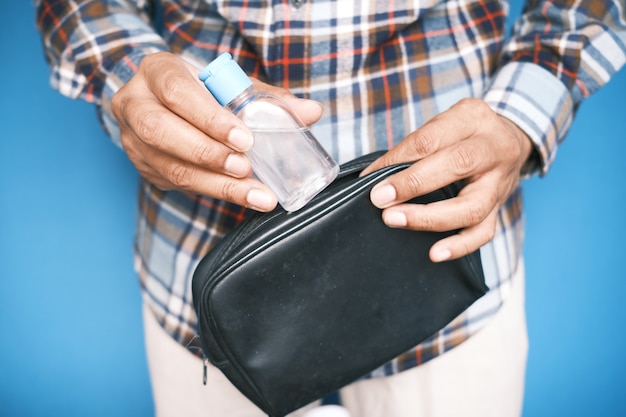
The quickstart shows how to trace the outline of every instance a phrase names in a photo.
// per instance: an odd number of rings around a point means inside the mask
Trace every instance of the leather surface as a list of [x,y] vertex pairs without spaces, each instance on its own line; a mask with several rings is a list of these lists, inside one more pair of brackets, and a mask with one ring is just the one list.
[[[336,181],[300,211],[288,214],[280,208],[271,213],[255,215],[224,239],[198,266],[193,279],[194,304],[198,313],[200,334],[204,353],[246,396],[272,417],[282,416],[352,382],[434,334],[486,292],[479,251],[456,261],[433,264],[427,256],[433,243],[450,233],[418,232],[387,228],[381,221],[381,211],[369,202],[369,191],[378,181],[406,167],[399,165],[385,168],[359,179],[357,174],[380,154],[372,154],[343,166],[342,172]],[[411,201],[422,204],[452,197],[459,190],[453,185]]]

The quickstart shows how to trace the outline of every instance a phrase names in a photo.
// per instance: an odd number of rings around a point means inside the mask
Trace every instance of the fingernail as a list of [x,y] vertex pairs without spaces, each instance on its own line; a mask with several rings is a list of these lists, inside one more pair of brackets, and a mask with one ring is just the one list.
[[378,185],[374,187],[371,193],[370,197],[372,202],[376,207],[383,208],[396,199],[396,192],[395,188],[391,185]]
[[228,135],[228,141],[235,149],[240,151],[245,152],[251,149],[254,141],[252,135],[247,131],[241,128],[233,128]]
[[384,213],[383,219],[385,224],[391,227],[407,227],[407,218],[404,212],[393,210],[389,210]]
[[263,190],[257,189],[253,189],[248,192],[246,199],[249,207],[250,208],[261,211],[268,211],[272,209],[276,206],[276,201],[273,196],[269,193]]
[[241,155],[235,154],[230,154],[227,158],[225,162],[225,168],[228,173],[236,177],[243,177],[247,175],[250,170],[250,164],[247,158]]
[[440,262],[448,260],[451,256],[451,252],[449,249],[443,248],[434,248],[432,251],[431,256],[431,260],[434,262]]
[[325,109],[322,103],[318,101],[310,99],[300,99],[303,101],[313,104],[317,107],[319,108],[320,113],[323,113]]

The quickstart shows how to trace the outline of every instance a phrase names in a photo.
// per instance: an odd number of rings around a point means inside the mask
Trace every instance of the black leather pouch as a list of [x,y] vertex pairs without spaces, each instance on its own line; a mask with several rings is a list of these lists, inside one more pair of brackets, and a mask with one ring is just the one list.
[[[229,235],[201,261],[193,276],[193,299],[199,322],[199,330],[203,353],[246,396],[271,417],[281,417],[356,380],[436,333],[487,291],[478,251],[460,259],[436,264],[429,260],[428,251],[436,241],[452,233],[418,232],[389,228],[381,221],[381,211],[370,203],[369,194],[373,186],[386,177],[406,168],[406,164],[387,167],[360,178],[358,173],[381,154],[376,152],[343,165],[337,180],[299,211],[290,213],[278,209],[270,213],[254,215]],[[418,205],[453,197],[458,191],[454,184],[411,201]]]

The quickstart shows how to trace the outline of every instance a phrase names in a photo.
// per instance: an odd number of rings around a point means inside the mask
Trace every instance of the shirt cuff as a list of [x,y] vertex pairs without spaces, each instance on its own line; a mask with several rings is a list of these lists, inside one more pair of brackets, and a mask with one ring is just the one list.
[[136,50],[119,61],[114,66],[107,76],[102,94],[102,102],[99,111],[102,124],[105,130],[110,136],[114,143],[121,148],[121,138],[119,126],[112,112],[111,105],[111,100],[114,94],[132,78],[137,71],[141,60],[148,55],[153,53],[167,51],[167,47],[152,46]]
[[564,138],[571,125],[575,110],[571,94],[563,83],[548,71],[535,64],[520,62],[511,62],[502,67],[495,75],[485,93],[483,99],[495,112],[513,122],[526,133],[533,143],[536,157],[524,170],[523,175],[529,176],[538,172],[543,175],[548,171],[555,158],[558,147]]

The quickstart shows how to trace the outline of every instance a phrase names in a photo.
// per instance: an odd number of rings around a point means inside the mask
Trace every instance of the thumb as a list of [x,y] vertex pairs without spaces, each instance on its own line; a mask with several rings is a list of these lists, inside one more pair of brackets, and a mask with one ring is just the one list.
[[324,111],[322,104],[314,100],[298,98],[290,91],[284,88],[273,86],[253,78],[251,78],[255,91],[264,91],[272,94],[282,99],[301,121],[303,123],[307,126],[314,124],[320,119]]

